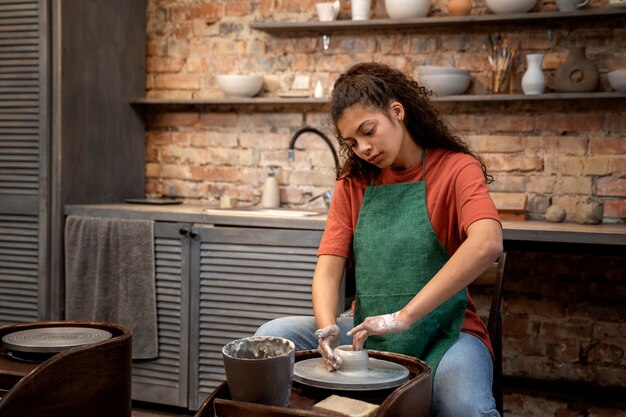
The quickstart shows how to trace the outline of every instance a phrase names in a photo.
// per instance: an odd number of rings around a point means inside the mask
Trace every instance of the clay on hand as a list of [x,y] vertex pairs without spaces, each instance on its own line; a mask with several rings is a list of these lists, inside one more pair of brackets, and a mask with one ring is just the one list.
[[399,318],[400,311],[396,311],[398,312],[371,317],[367,317],[362,323],[350,330],[347,334],[349,336],[353,336],[353,350],[362,350],[365,342],[369,335],[375,335],[394,334],[401,333],[409,329],[410,324],[403,321]]
[[336,325],[331,325],[326,327],[316,330],[314,334],[318,339],[318,349],[322,356],[325,365],[329,372],[332,372],[340,368],[342,362],[341,358],[335,355],[333,351],[338,345],[340,328]]

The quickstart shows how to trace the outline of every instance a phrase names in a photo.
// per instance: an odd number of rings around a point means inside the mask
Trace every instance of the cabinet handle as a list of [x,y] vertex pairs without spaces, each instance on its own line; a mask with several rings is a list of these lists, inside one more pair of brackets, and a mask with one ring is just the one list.
[[187,235],[189,232],[190,231],[186,228],[181,228],[179,231],[180,234],[183,235]]
[[193,230],[192,229],[189,233],[190,238],[196,238],[198,235],[199,234],[195,231]]

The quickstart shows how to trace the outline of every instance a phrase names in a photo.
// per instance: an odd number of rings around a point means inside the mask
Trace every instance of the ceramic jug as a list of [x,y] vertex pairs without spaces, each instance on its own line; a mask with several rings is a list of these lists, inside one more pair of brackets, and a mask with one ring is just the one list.
[[447,5],[448,9],[448,14],[452,16],[460,16],[469,15],[472,7],[471,4],[471,0],[449,0]]
[[525,95],[532,95],[541,94],[544,92],[545,84],[545,77],[542,71],[541,66],[543,59],[543,54],[529,54],[526,56],[527,62],[527,69],[522,78],[521,86]]
[[586,58],[585,51],[585,47],[578,46],[570,49],[568,56],[563,64],[556,69],[555,76],[555,90],[559,92],[591,92],[596,90],[599,80],[599,73],[596,65],[590,60]]

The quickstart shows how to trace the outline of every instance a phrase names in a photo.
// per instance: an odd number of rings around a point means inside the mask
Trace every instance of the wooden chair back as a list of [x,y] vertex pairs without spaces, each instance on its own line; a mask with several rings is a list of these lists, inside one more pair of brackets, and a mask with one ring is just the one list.
[[488,286],[492,287],[491,299],[487,324],[487,328],[494,354],[493,393],[496,403],[496,407],[500,415],[503,416],[503,397],[502,364],[502,331],[501,308],[505,275],[504,275],[506,260],[506,252],[503,252],[492,268],[488,270],[473,283],[472,287],[481,287]]

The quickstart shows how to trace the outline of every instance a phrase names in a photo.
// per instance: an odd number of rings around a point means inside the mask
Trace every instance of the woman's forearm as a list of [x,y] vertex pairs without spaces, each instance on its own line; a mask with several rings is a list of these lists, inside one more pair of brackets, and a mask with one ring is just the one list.
[[399,319],[407,323],[411,324],[423,317],[459,291],[468,286],[496,260],[502,251],[502,233],[500,224],[496,221],[491,219],[484,219],[476,222],[468,227],[468,237],[440,270],[405,307],[400,310]]
[[318,259],[313,279],[312,292],[313,307],[316,321],[318,328],[322,328],[336,323],[337,311],[339,299],[339,292],[346,262],[346,258],[332,255],[321,255]]

